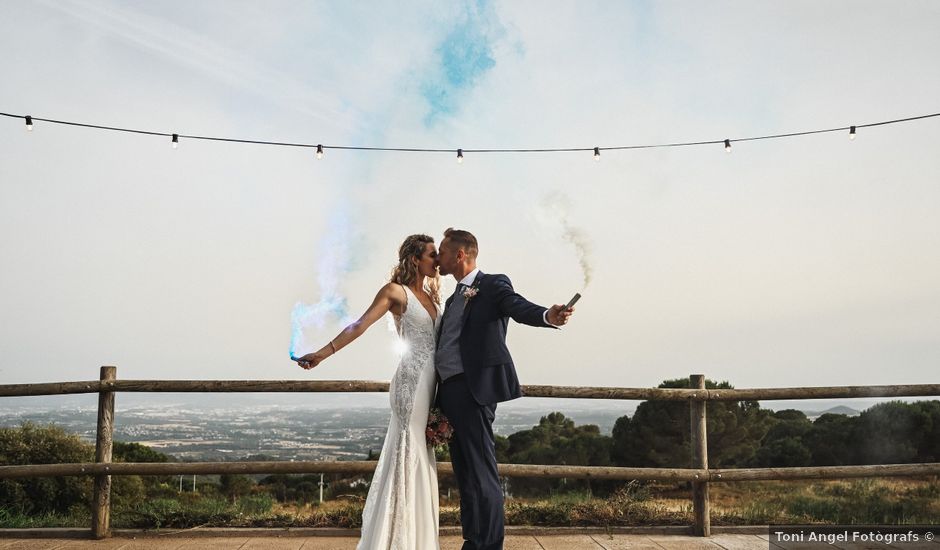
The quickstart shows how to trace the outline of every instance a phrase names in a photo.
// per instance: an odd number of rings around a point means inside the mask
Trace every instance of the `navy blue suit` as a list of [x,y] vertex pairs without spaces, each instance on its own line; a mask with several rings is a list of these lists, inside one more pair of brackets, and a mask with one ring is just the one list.
[[[522,393],[513,362],[505,341],[509,318],[526,325],[554,328],[543,320],[547,308],[531,303],[515,292],[508,277],[504,275],[489,275],[478,272],[473,285],[479,290],[465,305],[459,342],[461,360],[464,373],[444,381],[438,386],[437,403],[454,428],[455,435],[450,444],[450,454],[460,494],[462,532],[465,542],[462,550],[494,550],[502,548],[504,533],[503,497],[496,464],[495,441],[492,429],[497,403],[521,397]],[[454,299],[463,300],[464,296],[457,295],[447,300],[448,307]]]

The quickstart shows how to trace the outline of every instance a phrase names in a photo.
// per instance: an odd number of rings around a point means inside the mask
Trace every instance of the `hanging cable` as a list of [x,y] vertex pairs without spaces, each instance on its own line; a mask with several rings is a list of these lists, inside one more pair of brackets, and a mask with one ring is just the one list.
[[[935,113],[904,118],[842,127],[768,135],[700,141],[599,147],[539,148],[519,148],[505,149],[487,148],[458,150],[458,161],[462,160],[464,152],[469,153],[532,153],[595,152],[594,159],[599,160],[600,150],[626,150],[681,147],[704,145],[724,144],[726,149],[730,151],[730,141],[741,142],[794,137],[825,133],[850,131],[850,137],[855,136],[854,129],[881,126],[938,117],[940,113]],[[25,119],[28,130],[32,128],[32,121],[102,130],[146,135],[183,138],[187,139],[289,147],[316,148],[318,158],[322,158],[324,148],[340,150],[402,152],[431,153],[454,153],[454,149],[434,148],[380,147],[331,145],[257,140],[170,133],[44,118],[0,112],[0,116]]]

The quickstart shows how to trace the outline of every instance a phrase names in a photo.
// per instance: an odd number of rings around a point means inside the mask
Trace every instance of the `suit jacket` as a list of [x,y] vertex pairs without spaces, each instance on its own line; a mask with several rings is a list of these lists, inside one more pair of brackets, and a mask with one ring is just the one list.
[[[532,303],[516,293],[509,278],[501,274],[492,275],[479,272],[472,286],[478,289],[477,294],[468,300],[463,313],[463,324],[459,340],[462,364],[472,396],[480,405],[488,405],[521,397],[522,393],[513,361],[505,342],[509,317],[519,323],[537,327],[555,328],[542,319],[547,308]],[[446,307],[455,299],[467,299],[460,294],[447,299]]]

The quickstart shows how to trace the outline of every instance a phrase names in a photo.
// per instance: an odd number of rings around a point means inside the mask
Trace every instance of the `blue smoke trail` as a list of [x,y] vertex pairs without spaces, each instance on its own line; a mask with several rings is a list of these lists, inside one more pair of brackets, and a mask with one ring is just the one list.
[[320,300],[314,304],[296,303],[291,314],[291,326],[290,356],[293,360],[303,355],[301,349],[304,343],[304,329],[313,326],[321,330],[328,321],[337,322],[344,326],[351,322],[347,300],[340,288],[342,281],[354,268],[348,208],[342,205],[332,213],[327,233],[320,245],[321,256],[318,268],[318,283],[320,291]]

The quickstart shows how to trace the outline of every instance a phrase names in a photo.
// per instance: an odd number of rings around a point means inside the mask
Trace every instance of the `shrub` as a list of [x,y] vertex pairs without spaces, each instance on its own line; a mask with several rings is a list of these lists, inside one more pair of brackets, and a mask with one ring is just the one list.
[[[16,428],[0,428],[0,463],[7,465],[49,464],[94,461],[94,447],[56,426],[40,426],[27,422]],[[0,479],[0,507],[25,515],[64,514],[75,504],[87,505],[91,498],[92,490],[91,478],[83,476],[65,476],[52,478]]]

